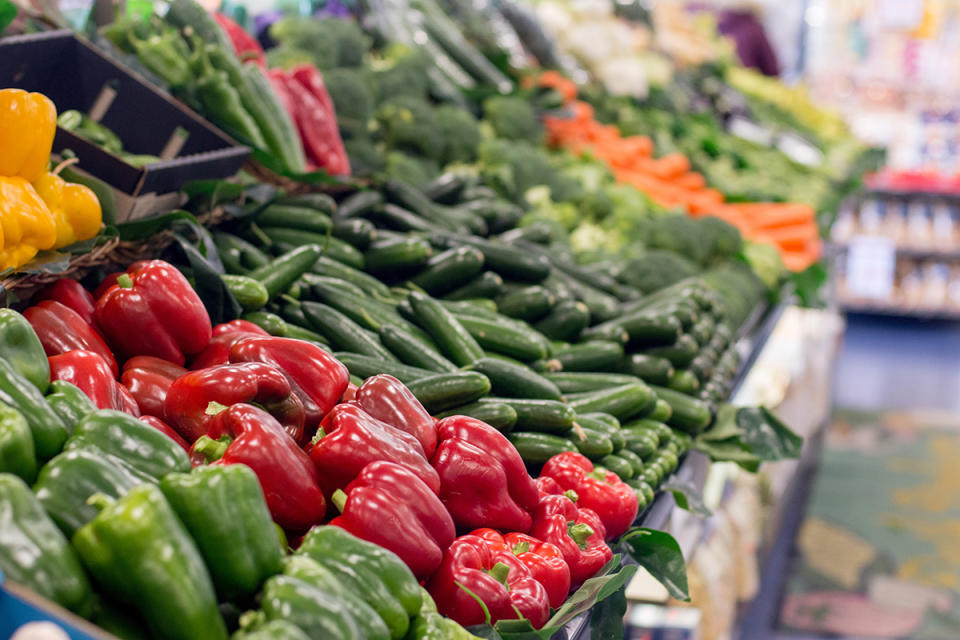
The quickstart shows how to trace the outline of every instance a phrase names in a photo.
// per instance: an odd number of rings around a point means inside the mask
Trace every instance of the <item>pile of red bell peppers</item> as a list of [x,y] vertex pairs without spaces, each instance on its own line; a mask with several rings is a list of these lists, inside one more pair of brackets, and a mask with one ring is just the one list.
[[156,260],[135,263],[126,272],[110,275],[93,295],[72,280],[61,280],[42,292],[37,303],[25,311],[49,358],[52,378],[76,384],[97,406],[130,413],[166,434],[190,453],[194,466],[244,464],[257,475],[272,517],[296,541],[313,526],[326,521],[396,553],[433,595],[440,612],[465,625],[484,623],[486,616],[476,597],[484,601],[492,621],[524,617],[540,628],[573,590],[594,574],[613,557],[607,541],[622,535],[638,515],[637,494],[613,473],[598,470],[581,454],[565,453],[548,460],[538,480],[532,479],[515,447],[495,428],[466,415],[434,419],[403,384],[387,374],[370,377],[358,388],[350,383],[347,368],[321,347],[303,341],[273,336],[243,319],[212,326],[203,304],[184,276],[170,264]]

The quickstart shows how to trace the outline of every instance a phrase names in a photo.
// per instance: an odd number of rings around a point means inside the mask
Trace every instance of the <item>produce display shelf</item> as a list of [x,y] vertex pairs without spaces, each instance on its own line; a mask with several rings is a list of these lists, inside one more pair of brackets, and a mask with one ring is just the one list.
[[882,197],[939,200],[960,200],[960,190],[954,187],[944,187],[943,189],[931,188],[920,188],[916,189],[889,187],[880,184],[873,186],[868,185],[862,192],[862,196],[867,197]]
[[[920,259],[956,260],[960,260],[960,247],[950,248],[928,247],[922,247],[906,245],[895,245],[894,250],[898,256]],[[832,243],[829,245],[832,255],[845,253],[849,249],[849,244],[840,242],[838,243]]]
[[960,321],[960,309],[950,308],[912,308],[899,306],[883,302],[879,303],[868,303],[840,300],[840,307],[845,313],[910,318],[919,320]]

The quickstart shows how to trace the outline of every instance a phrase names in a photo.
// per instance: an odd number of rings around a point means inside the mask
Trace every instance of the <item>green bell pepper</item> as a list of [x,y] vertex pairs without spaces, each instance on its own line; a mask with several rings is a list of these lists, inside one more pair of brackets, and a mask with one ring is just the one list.
[[386,625],[377,613],[360,595],[349,588],[331,571],[308,556],[290,556],[285,562],[284,574],[301,580],[339,599],[354,618],[363,637],[369,640],[389,640],[390,633]]
[[150,637],[144,626],[144,622],[136,612],[125,606],[116,603],[106,598],[100,597],[97,602],[94,614],[91,618],[92,622],[102,629],[122,640],[150,640]]
[[143,617],[152,635],[167,640],[226,640],[226,626],[219,612],[212,583],[199,551],[158,487],[146,484],[134,488],[125,496],[113,502],[107,496],[93,496],[91,502],[106,505],[95,518],[76,532],[73,543],[84,564],[99,585],[112,597],[135,608]]
[[417,615],[411,622],[410,628],[404,640],[479,640],[477,636],[473,635],[457,622],[438,613],[436,604],[429,592],[421,587],[423,603]]
[[78,422],[91,413],[96,412],[97,408],[85,393],[71,383],[63,380],[56,380],[50,383],[49,393],[46,397],[47,402],[65,424],[68,434],[72,435],[75,426]]
[[60,452],[68,436],[66,427],[61,419],[52,409],[36,386],[15,370],[8,361],[0,359],[0,402],[15,408],[23,415],[31,429],[37,458],[42,461],[48,460]]
[[46,354],[40,341],[31,325],[23,315],[9,308],[2,308],[0,312],[0,359],[6,360],[14,370],[32,383],[41,393],[45,393],[50,383],[50,370]]
[[160,487],[171,506],[194,539],[209,570],[218,594],[222,600],[243,600],[253,595],[267,578],[281,572],[284,553],[257,477],[248,466],[234,465],[197,467],[193,472],[167,475],[160,483]]
[[418,612],[422,603],[420,587],[412,572],[395,554],[377,545],[360,539],[338,526],[319,526],[312,529],[306,534],[297,553],[308,556],[333,572],[351,589],[365,598],[386,624],[394,640],[403,638],[409,627],[410,618]]
[[29,488],[20,478],[11,474],[0,474],[0,570],[12,581],[22,585],[80,615],[85,616],[91,614],[93,602],[91,586],[75,553],[66,539],[46,513]]
[[18,476],[28,483],[32,483],[36,477],[37,471],[37,464],[32,433],[23,415],[15,409],[6,405],[0,404],[0,472],[11,473]]
[[261,597],[262,611],[267,621],[282,619],[286,620],[300,628],[311,638],[322,638],[326,640],[363,640],[364,638],[355,619],[351,616],[343,602],[336,596],[315,587],[304,581],[285,575],[276,575],[266,581]]
[[89,522],[98,514],[98,508],[86,502],[91,496],[100,493],[115,499],[127,494],[134,487],[143,484],[156,482],[154,478],[96,450],[80,448],[64,452],[52,459],[42,468],[34,488],[34,492],[42,506],[65,535],[71,537],[80,527]]
[[244,630],[237,633],[232,636],[232,640],[310,640],[310,637],[305,632],[295,625],[285,620],[278,619],[267,622],[248,631]]
[[99,410],[83,418],[76,426],[73,434],[64,446],[66,450],[92,447],[113,458],[119,459],[131,467],[158,480],[169,473],[190,471],[191,465],[188,454],[174,441],[158,430],[125,413],[112,410]]

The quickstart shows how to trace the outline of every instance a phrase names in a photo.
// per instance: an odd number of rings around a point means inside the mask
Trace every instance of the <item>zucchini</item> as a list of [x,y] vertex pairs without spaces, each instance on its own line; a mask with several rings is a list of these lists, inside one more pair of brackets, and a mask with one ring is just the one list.
[[396,362],[397,360],[382,344],[377,336],[364,329],[342,313],[327,305],[314,302],[305,302],[301,305],[304,316],[311,328],[327,338],[332,346],[339,350],[344,350]]
[[425,265],[423,270],[411,279],[411,282],[435,297],[446,293],[467,282],[476,276],[482,271],[484,262],[483,254],[474,247],[458,247],[445,251],[430,258]]
[[623,356],[623,348],[619,343],[610,342],[593,341],[571,345],[555,350],[550,357],[550,363],[558,363],[548,365],[544,363],[540,363],[541,370],[570,371],[609,371],[615,368]]
[[517,413],[512,406],[504,402],[480,401],[457,407],[441,413],[437,414],[436,418],[442,418],[454,415],[463,415],[480,420],[493,427],[502,433],[509,433],[517,422]]
[[497,243],[474,237],[439,233],[437,239],[449,248],[454,246],[463,245],[473,246],[483,253],[487,268],[508,279],[534,283],[539,283],[549,275],[551,269],[549,261],[545,257],[538,255],[532,255],[528,252],[502,243]]
[[483,349],[514,358],[526,362],[530,362],[547,356],[549,352],[549,344],[543,336],[530,328],[522,329],[503,320],[459,315],[456,317],[462,325]]
[[334,219],[341,220],[366,215],[382,206],[384,202],[384,197],[380,192],[372,190],[366,191],[359,191],[345,198],[338,206],[333,215]]
[[590,316],[589,308],[581,302],[573,300],[559,301],[548,314],[534,325],[535,329],[550,339],[559,340],[576,340],[589,324]]
[[554,383],[525,366],[511,363],[501,359],[485,357],[477,360],[467,367],[468,370],[475,370],[487,376],[491,382],[492,392],[496,395],[515,398],[540,399],[558,401],[562,399],[561,392]]
[[370,245],[364,254],[365,267],[371,272],[395,275],[397,271],[407,270],[421,266],[429,259],[433,251],[429,242],[421,238],[412,236],[400,238],[391,238],[376,241]]
[[622,480],[631,479],[635,474],[633,464],[629,461],[615,453],[605,456],[595,461],[595,465],[606,469],[612,472]]
[[571,439],[581,454],[593,461],[613,453],[614,447],[611,439],[604,434],[604,433],[582,428],[571,433]]
[[409,389],[431,414],[474,402],[490,392],[490,382],[485,376],[476,372],[457,372],[435,375],[406,383]]
[[671,389],[687,395],[695,395],[700,387],[700,382],[696,375],[692,372],[688,370],[675,370],[668,383],[667,387]]
[[263,311],[255,311],[244,314],[241,318],[256,325],[271,335],[279,337],[286,337],[290,325],[282,318],[275,314]]
[[532,431],[553,433],[563,435],[569,433],[574,424],[576,414],[573,409],[564,403],[550,400],[542,400],[492,397],[479,400],[483,402],[508,403],[517,413],[516,429],[523,431]]
[[375,239],[377,235],[376,227],[369,220],[358,218],[354,218],[335,222],[332,228],[332,235],[337,238],[353,246],[359,250],[365,250]]
[[672,415],[666,424],[686,433],[695,435],[703,431],[712,422],[712,414],[708,405],[702,401],[685,395],[669,388],[659,387],[653,387],[656,396],[669,404],[672,410]]
[[601,412],[610,414],[622,421],[630,418],[642,412],[655,398],[653,391],[645,383],[640,382],[602,390],[576,394],[567,395],[568,404],[579,413]]
[[285,291],[316,263],[322,252],[320,245],[308,244],[296,248],[282,255],[269,264],[249,272],[247,276],[258,281],[263,285],[271,299],[279,295]]
[[617,456],[631,464],[634,476],[641,474],[644,466],[642,458],[628,448],[624,447],[616,453]]
[[262,308],[269,300],[270,296],[268,291],[262,283],[248,276],[231,274],[222,274],[221,277],[226,287],[245,311],[252,311]]
[[541,464],[546,462],[554,456],[567,452],[577,452],[578,448],[570,439],[547,433],[536,433],[514,432],[509,434],[508,438],[525,462],[535,464]]
[[442,353],[459,366],[466,366],[478,360],[484,356],[483,350],[468,330],[448,311],[436,300],[424,294],[412,291],[408,298],[419,325],[432,337]]
[[646,416],[647,419],[653,420],[662,423],[666,423],[672,415],[672,409],[669,403],[658,397],[653,411]]
[[666,358],[676,368],[686,367],[696,356],[700,346],[690,334],[681,334],[672,345],[667,346],[653,347],[645,350],[645,354]]
[[323,234],[330,232],[332,226],[332,220],[326,213],[312,209],[295,205],[279,204],[270,204],[255,216],[255,220],[259,226],[280,227]]
[[380,327],[379,334],[382,343],[403,363],[437,372],[455,372],[458,367],[442,356],[433,345],[401,327],[396,325],[386,324]]
[[674,370],[669,360],[656,356],[645,354],[630,354],[621,361],[618,368],[620,372],[640,378],[649,384],[667,384]]
[[311,192],[307,193],[286,195],[280,198],[277,202],[280,204],[297,206],[315,210],[324,214],[330,216],[336,211],[336,202],[332,197],[324,193]]
[[436,372],[418,368],[392,361],[384,361],[380,358],[348,352],[335,352],[335,357],[345,365],[351,374],[363,379],[380,374],[388,374],[408,385],[417,380],[434,376]]
[[556,304],[556,298],[551,292],[541,286],[533,285],[516,289],[500,296],[496,301],[499,312],[513,318],[528,321],[532,321],[540,318],[547,314]]
[[491,271],[486,271],[462,286],[448,293],[445,298],[449,300],[460,300],[478,298],[492,298],[499,294],[503,287],[504,282],[500,275]]
[[381,299],[390,298],[392,294],[389,288],[377,279],[364,272],[326,256],[321,256],[310,270],[313,274],[340,279],[355,285],[372,296]]
[[612,387],[635,383],[640,381],[637,377],[624,374],[584,372],[557,372],[543,374],[543,377],[555,384],[561,393],[577,393],[600,390]]

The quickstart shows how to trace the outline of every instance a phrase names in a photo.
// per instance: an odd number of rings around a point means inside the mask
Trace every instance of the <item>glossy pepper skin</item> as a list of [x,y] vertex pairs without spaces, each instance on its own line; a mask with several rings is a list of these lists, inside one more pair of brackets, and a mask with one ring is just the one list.
[[532,577],[530,571],[512,552],[497,549],[482,538],[470,534],[456,539],[447,550],[440,568],[429,581],[427,588],[436,602],[439,612],[466,626],[484,623],[485,615],[478,602],[459,585],[463,586],[481,599],[489,610],[491,622],[522,617],[527,618],[536,629],[542,627],[549,618],[549,606],[547,593],[544,587]]
[[52,300],[60,303],[70,308],[83,318],[86,323],[95,328],[95,297],[77,281],[69,278],[61,278],[43,288],[34,295],[33,302],[37,303],[44,300]]
[[212,583],[199,551],[158,487],[147,483],[130,490],[127,495],[111,503],[104,496],[103,501],[108,503],[98,515],[74,534],[73,543],[84,564],[95,580],[108,594],[138,610],[154,636],[169,639],[224,640],[228,637],[225,625],[219,613]]
[[263,363],[252,362],[240,364],[227,364],[189,372],[173,382],[168,390],[164,405],[164,414],[167,422],[190,443],[195,442],[199,437],[208,433],[211,416],[208,412],[211,403],[227,406],[243,403],[254,403],[261,406],[278,420],[290,436],[297,442],[302,437],[304,425],[304,410],[302,402],[294,393],[287,378],[275,367]]
[[411,621],[410,630],[406,636],[407,640],[478,640],[477,636],[473,635],[457,622],[438,613],[436,604],[430,594],[423,588],[423,604],[417,616]]
[[32,434],[24,416],[14,408],[0,403],[0,473],[9,473],[17,476],[28,483],[32,483],[36,477],[37,471],[37,463]]
[[281,527],[292,532],[302,532],[323,519],[326,509],[326,503],[318,482],[317,470],[310,460],[272,416],[261,409],[248,404],[236,404],[215,415],[210,423],[209,437],[200,439],[194,446],[194,452],[215,461],[216,465],[246,464],[257,475],[272,517]]
[[308,452],[320,474],[320,481],[326,495],[332,495],[335,490],[345,488],[363,469],[367,464],[380,460],[392,461],[408,469],[436,493],[441,486],[437,473],[423,455],[422,448],[416,438],[407,433],[374,418],[355,405],[341,404],[334,407],[323,421]]
[[55,380],[50,383],[49,394],[45,397],[49,405],[65,424],[68,434],[72,435],[75,425],[88,415],[98,410],[85,393],[76,386],[63,380]]
[[74,310],[59,302],[52,300],[44,300],[26,309],[24,315],[33,327],[42,344],[47,356],[53,356],[75,350],[92,351],[102,356],[109,365],[112,373],[115,377],[119,371],[113,353],[95,329],[90,325]]
[[178,433],[163,421],[155,416],[141,415],[139,418],[140,421],[158,430],[176,443],[182,449],[189,454],[192,446],[184,440]]
[[185,368],[152,356],[137,356],[128,360],[124,365],[120,380],[122,385],[127,388],[137,403],[142,415],[153,416],[160,418],[164,417],[164,403],[170,387],[174,381],[188,372]]
[[485,539],[494,551],[513,553],[530,571],[533,578],[543,585],[547,592],[550,606],[555,609],[561,606],[569,594],[571,581],[569,568],[559,548],[552,544],[521,533],[509,533],[504,535],[494,529],[484,528],[473,531],[470,535]]
[[410,619],[422,606],[422,597],[419,585],[409,568],[395,554],[372,543],[359,539],[340,527],[318,526],[306,534],[296,554],[307,556],[331,571],[352,591],[362,596],[386,624],[392,639],[397,640],[404,637],[409,627]]
[[102,211],[100,202],[92,190],[85,185],[68,183],[56,173],[46,172],[32,183],[38,194],[46,204],[54,220],[56,232],[56,240],[51,248],[57,249],[94,237],[99,231],[102,224]]
[[2,89],[0,93],[0,176],[18,176],[31,182],[37,179],[47,168],[55,134],[57,114],[55,105],[48,97],[39,93],[29,93],[20,89]]
[[93,604],[90,584],[73,549],[44,510],[24,481],[11,474],[0,474],[0,520],[3,524],[3,543],[0,547],[0,569],[7,578],[84,617],[91,613]]
[[36,386],[41,393],[46,393],[50,382],[50,373],[43,347],[38,337],[27,319],[19,313],[11,309],[5,308],[0,310],[0,358],[8,361],[15,370]]
[[342,395],[349,381],[349,374],[345,366],[330,354],[314,344],[296,339],[266,336],[244,338],[234,343],[230,350],[230,361],[234,363],[249,362],[260,362],[273,365],[285,375],[295,393],[303,403],[305,410],[305,439],[309,440],[322,420]]
[[270,336],[265,330],[249,321],[238,319],[229,322],[220,324],[213,327],[211,340],[207,347],[193,358],[190,365],[191,369],[201,369],[229,363],[230,349],[237,342],[245,337],[260,336]]
[[407,565],[418,579],[427,579],[440,565],[444,551],[456,536],[453,520],[434,492],[414,474],[402,466],[387,460],[369,463],[347,487],[345,492],[334,492],[333,502],[343,514],[332,520],[331,525],[341,527],[360,538],[377,544],[397,554]]
[[335,596],[302,580],[285,575],[276,575],[266,581],[261,597],[261,607],[266,621],[286,620],[301,629],[310,638],[321,638],[333,640],[364,640],[356,621],[347,610],[346,605]]
[[169,473],[190,471],[191,466],[189,457],[180,446],[158,430],[127,414],[110,410],[99,410],[87,416],[77,424],[72,435],[65,445],[65,450],[93,448],[101,454],[118,459],[144,474],[158,480]]
[[555,455],[547,461],[542,469],[541,476],[553,478],[564,491],[573,490],[578,497],[577,504],[578,508],[588,508],[599,516],[605,527],[607,540],[619,537],[631,526],[638,513],[638,501],[634,490],[615,474],[609,471],[595,469],[591,461],[579,453],[569,452]]
[[186,356],[200,353],[210,341],[212,330],[209,316],[202,302],[185,277],[173,266],[163,260],[151,260],[133,264],[97,301],[96,308],[97,323],[110,343],[127,358],[139,355],[152,355],[182,366],[186,360]]
[[284,553],[257,477],[249,467],[240,464],[199,467],[188,473],[169,474],[161,480],[160,488],[170,505],[194,540],[209,571],[220,600],[243,601],[253,595],[264,581],[281,570]]
[[101,493],[115,499],[125,495],[130,489],[141,484],[156,482],[155,478],[141,472],[114,457],[106,456],[91,447],[70,450],[60,454],[44,465],[34,487],[35,494],[43,507],[63,533],[69,538],[81,527],[93,519],[99,510],[86,501],[95,494]]
[[40,250],[52,248],[56,240],[56,226],[54,218],[46,204],[30,183],[20,177],[7,177],[0,174],[0,226],[3,242],[0,254],[0,269],[19,267],[33,259]]
[[598,516],[589,509],[579,509],[570,497],[563,495],[544,494],[541,499],[534,516],[534,523],[529,535],[552,544],[559,548],[570,570],[572,588],[576,588],[599,571],[612,557],[612,552],[604,540],[605,532],[603,525]]
[[84,392],[97,408],[121,411],[137,417],[141,414],[139,408],[130,392],[116,381],[107,362],[98,353],[82,350],[76,350],[50,357],[49,362],[52,380],[59,380],[71,383]]
[[530,477],[518,452],[506,438],[492,427],[481,421],[463,416],[451,416],[437,422],[439,444],[431,462],[441,478],[440,497],[459,529],[468,531],[480,527],[485,527],[524,532],[528,531],[532,523],[531,513],[537,506],[538,498],[536,485]]
[[378,419],[409,433],[418,439],[427,457],[432,457],[437,445],[437,433],[436,422],[408,388],[396,378],[385,374],[369,377],[357,390],[354,401],[369,414]]
[[235,640],[311,640],[311,638],[301,629],[292,623],[280,618],[259,624],[247,629],[246,628],[232,636]]
[[58,453],[63,447],[68,435],[66,426],[57,413],[53,410],[39,390],[28,380],[14,370],[10,363],[5,360],[0,360],[0,402],[16,409],[24,416],[30,428],[33,437],[35,454],[40,461],[48,460]]

